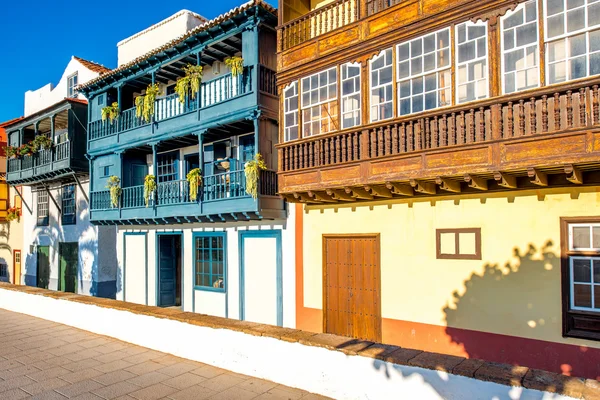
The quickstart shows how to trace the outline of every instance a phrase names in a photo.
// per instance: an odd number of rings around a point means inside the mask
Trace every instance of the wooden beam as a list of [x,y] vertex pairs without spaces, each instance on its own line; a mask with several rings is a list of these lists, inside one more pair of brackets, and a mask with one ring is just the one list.
[[342,189],[327,189],[326,193],[334,199],[340,201],[356,201],[356,198],[351,195],[347,193]]
[[326,194],[321,192],[317,192],[309,191],[308,196],[320,202],[332,203],[336,203],[337,201],[330,196]]
[[397,195],[410,196],[414,196],[414,191],[412,187],[407,185],[397,183],[387,182],[386,181],[386,186],[393,194]]
[[469,174],[465,174],[464,177],[465,182],[467,182],[469,187],[484,191],[489,189],[488,188],[487,180],[479,177],[473,176]]
[[434,183],[418,181],[414,179],[410,179],[410,184],[416,192],[426,194],[437,194],[436,186]]
[[386,187],[380,186],[364,186],[365,190],[375,196],[386,198],[392,198],[393,196],[392,192],[388,189]]
[[317,203],[319,202],[312,199],[305,194],[294,192],[293,194],[296,199],[300,202],[305,203]]
[[542,187],[548,186],[548,179],[547,174],[537,170],[535,168],[531,167],[527,169],[528,176],[530,179],[531,183],[532,183],[539,186],[544,186]]
[[352,194],[352,196],[359,199],[368,200],[372,200],[374,197],[365,190],[361,188],[352,187],[352,188],[348,187],[344,188],[344,189],[347,194]]
[[583,184],[583,177],[582,173],[580,169],[573,165],[569,164],[564,167],[565,174],[567,175],[566,179],[570,182],[576,184]]
[[436,184],[440,186],[441,189],[447,191],[456,193],[460,193],[461,191],[461,187],[460,182],[451,180],[446,178],[438,177],[436,179]]
[[498,184],[499,186],[511,189],[515,189],[518,187],[517,184],[517,180],[515,176],[509,175],[506,174],[498,171],[494,172],[494,178]]

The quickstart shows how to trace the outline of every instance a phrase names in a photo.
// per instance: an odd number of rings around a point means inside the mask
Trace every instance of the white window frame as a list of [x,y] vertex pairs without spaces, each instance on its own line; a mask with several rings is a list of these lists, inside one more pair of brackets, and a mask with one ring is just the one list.
[[[342,129],[350,128],[358,126],[362,124],[362,77],[361,69],[362,67],[361,63],[357,62],[351,63],[345,63],[340,66],[340,74],[339,78],[340,82],[339,87],[341,99],[341,105],[340,103],[341,111],[341,121]],[[358,82],[358,87],[352,92],[348,94],[343,93],[344,82],[349,80],[353,80],[357,77],[355,77],[344,79],[343,76],[343,67],[359,67]],[[349,110],[345,110],[344,106],[345,104],[345,99],[356,95],[358,93],[358,108]],[[358,112],[358,123],[350,126],[344,126],[344,116],[348,114],[354,115],[355,112]]]
[[[540,74],[540,43],[539,45],[540,37],[539,31],[540,25],[540,14],[537,0],[530,0],[520,4],[514,11],[509,10],[500,20],[500,28],[501,56],[500,54],[501,62],[501,79],[502,93],[507,94],[516,93],[523,90],[527,90],[540,87],[541,83]],[[506,92],[505,87],[505,77],[506,73],[505,58],[506,53],[504,35],[504,24],[505,20],[522,9],[524,14],[524,19],[526,18],[525,13],[525,8],[528,3],[534,3],[536,10],[536,39],[535,43],[536,49],[536,55],[537,65],[536,65],[538,81],[536,86],[528,89],[516,89],[512,92]],[[518,46],[516,43],[516,32],[515,35],[515,46],[509,51],[512,52],[522,49],[526,52],[527,48],[534,46],[532,43],[525,45]],[[516,74],[518,71],[526,71],[534,67],[528,65],[520,70],[510,71]],[[525,23],[523,25],[530,24],[533,22]],[[509,28],[513,30],[517,28]]]
[[[320,108],[331,103],[338,101],[339,81],[339,74],[338,67],[334,66],[305,77],[300,80],[299,96],[300,111],[302,114],[301,137],[310,137],[324,133],[333,132],[339,130],[339,121],[337,127],[334,121],[338,114],[334,115],[329,114],[329,124],[333,126],[333,129],[328,130],[327,132],[323,132],[322,127],[324,119],[320,118],[318,121],[319,123],[319,132],[312,132],[311,134],[305,135],[304,127],[307,122],[304,116],[304,111],[311,110],[316,107]],[[305,105],[304,103],[303,92],[304,81],[309,80],[309,86],[310,84],[310,79],[315,76],[320,77],[318,76],[326,72],[327,78],[327,85],[324,86],[327,88],[327,99],[325,100],[320,99],[313,104],[309,99],[309,104]],[[336,74],[335,79],[335,96],[331,98],[329,96],[329,88],[332,84],[329,80],[329,75],[330,71],[335,71]],[[315,120],[311,119],[308,123],[311,125],[318,120]],[[321,89],[321,83],[319,80],[317,91]],[[315,90],[311,88],[310,91]]]
[[[548,36],[549,29],[545,28],[544,31],[546,85],[558,84],[575,80],[570,77],[571,73],[570,60],[574,58],[578,58],[582,55],[571,57],[569,53],[569,40],[573,37],[585,33],[586,35],[586,75],[574,79],[583,79],[592,76],[596,76],[600,74],[590,75],[589,67],[590,47],[590,31],[600,29],[600,19],[597,24],[588,26],[588,12],[589,0],[584,0],[584,5],[576,8],[584,8],[584,19],[585,27],[576,31],[567,33],[567,17],[566,0],[562,0],[565,7],[563,14],[563,20],[565,32],[561,35],[550,38]],[[565,61],[565,81],[550,83],[550,77],[549,73],[550,69],[549,53],[548,49],[550,44],[561,40],[565,41],[565,59],[552,63],[555,64]],[[548,12],[547,0],[544,0],[544,27],[548,26]],[[594,54],[599,53],[600,51],[595,51]],[[596,0],[591,3],[597,3]]]
[[[50,217],[49,216],[49,197],[50,197],[49,193],[45,190],[41,190],[37,192],[37,208],[36,212],[37,216],[37,219]],[[45,208],[45,214],[41,216],[41,211],[44,210]],[[45,205],[45,207],[40,207],[40,205]]]
[[[299,112],[300,104],[300,98],[298,88],[299,84],[297,80],[284,87],[282,95],[284,108],[284,118],[283,122],[284,130],[284,142],[295,140],[302,138],[301,132],[300,121],[300,110]],[[291,114],[295,114],[295,125],[286,126],[287,117],[286,117]],[[297,128],[297,139],[290,139],[289,134],[290,130],[295,127]],[[295,87],[295,95],[288,98],[287,99],[285,95],[286,91],[294,87]],[[297,106],[295,110],[292,110],[289,104],[294,96],[297,98]]]
[[[396,67],[396,86],[397,116],[403,116],[410,115],[421,112],[438,109],[444,107],[451,106],[453,102],[452,93],[452,80],[451,73],[453,65],[452,47],[451,40],[452,40],[451,27],[447,27],[433,32],[410,39],[396,45],[396,55],[395,59]],[[423,43],[424,38],[433,35],[437,36],[440,32],[448,31],[448,47],[438,48],[437,43],[434,51],[426,54],[434,54],[435,62],[435,68],[429,71],[424,71],[424,65],[421,72],[414,75],[412,73],[412,67],[408,76],[404,78],[400,78],[400,47],[404,45],[409,45],[409,53],[411,50],[413,41],[419,40]],[[400,94],[401,84],[407,81],[412,83],[412,79],[423,78],[423,90],[421,94],[423,95],[423,110],[414,112],[412,109],[412,100],[414,96],[411,88],[411,94],[409,98],[411,101],[411,112],[407,114],[401,114],[401,100],[403,99]],[[425,94],[436,92],[436,104],[439,104],[439,95],[441,91],[439,84],[439,72],[450,70],[450,81],[444,89],[450,89],[450,95],[449,104],[441,105],[436,105],[436,107],[428,109],[425,106]],[[436,90],[426,92],[424,77],[432,74],[436,74]],[[449,59],[448,65],[443,67],[438,67],[438,51],[448,49]],[[409,67],[412,59],[409,54]],[[424,51],[420,57],[424,57]]]
[[[388,51],[391,51],[390,62],[390,66],[393,73],[394,63],[394,52],[393,47],[391,48],[382,50],[381,52],[373,57],[369,61],[369,90],[368,94],[369,98],[369,119],[371,123],[383,121],[391,119],[395,117],[393,103],[395,94],[393,88],[394,81],[393,76],[389,84],[373,86],[372,77],[372,64],[381,57],[385,57],[385,53]],[[374,105],[372,100],[373,96],[372,94],[374,89],[384,88],[389,85],[392,89],[392,96],[389,102],[377,103],[378,110],[377,115],[377,120],[373,114],[372,109]],[[388,103],[392,103],[392,117],[384,119],[379,119],[379,107],[383,105]],[[383,67],[387,69],[387,66]]]
[[77,96],[75,89],[78,83],[72,84],[72,82],[73,78],[77,78],[78,81],[78,72],[75,72],[67,77],[67,97],[70,98],[76,98]]
[[[456,78],[455,79],[455,104],[466,104],[475,101],[480,101],[489,97],[490,86],[489,61],[489,27],[487,21],[478,21],[475,23],[471,21],[467,21],[455,25],[454,31],[455,41],[455,53],[453,58]],[[459,99],[459,88],[461,84],[459,81],[459,74],[458,72],[460,67],[475,62],[481,61],[485,59],[485,79],[486,83],[485,88],[485,96],[461,102]],[[459,57],[459,41],[458,28],[462,25],[466,25],[467,29],[466,34],[468,39],[468,26],[483,26],[485,29],[485,37],[486,49],[484,57],[479,57],[460,63],[458,59]],[[465,83],[476,82],[478,81],[468,81]],[[468,67],[467,72],[468,74]]]
[[[600,248],[593,247],[593,228],[600,228],[600,223],[570,223],[568,226],[568,250],[574,252],[598,252],[598,256],[590,255],[573,255],[569,256],[569,275],[570,299],[569,308],[572,310],[584,311],[600,313],[600,307],[595,309],[595,301],[594,296],[595,290],[600,290],[600,282],[595,282],[594,278],[593,261],[600,261]],[[575,296],[574,263],[573,261],[578,259],[589,261],[591,269],[591,278],[590,282],[578,282],[576,283],[591,286],[591,308],[587,307],[579,307],[575,306]],[[573,229],[578,227],[584,227],[589,229],[590,239],[590,247],[586,248],[574,248],[573,241]]]
[[574,248],[573,243],[573,228],[580,227],[588,227],[590,232],[590,245],[593,245],[593,228],[600,228],[600,223],[569,223],[569,251],[583,251],[581,252],[589,251],[596,251],[600,252],[600,248],[588,247],[590,248]]

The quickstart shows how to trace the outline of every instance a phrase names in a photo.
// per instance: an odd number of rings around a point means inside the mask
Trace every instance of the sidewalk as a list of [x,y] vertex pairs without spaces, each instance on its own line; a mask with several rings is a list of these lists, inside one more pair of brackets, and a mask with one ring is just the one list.
[[204,364],[187,360],[56,323],[0,309],[0,398],[4,400],[32,398],[37,399],[113,399],[144,400],[149,399],[196,400],[208,399],[215,400],[314,400],[327,398],[264,380],[245,376]]

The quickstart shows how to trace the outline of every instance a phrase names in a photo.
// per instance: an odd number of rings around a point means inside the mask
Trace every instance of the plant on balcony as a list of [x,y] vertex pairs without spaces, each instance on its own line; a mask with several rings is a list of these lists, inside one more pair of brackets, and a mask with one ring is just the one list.
[[243,73],[243,63],[244,61],[242,57],[236,56],[232,56],[234,57],[229,57],[225,59],[225,62],[226,66],[230,68],[233,77],[235,77]]
[[7,215],[6,219],[9,223],[15,220],[18,222],[20,221],[21,213],[21,209],[20,209],[16,207],[12,207],[7,210]]
[[12,158],[17,156],[17,147],[13,146],[7,146],[6,149],[6,155],[8,158]]
[[188,172],[186,176],[189,184],[190,190],[190,198],[192,201],[196,201],[198,194],[198,189],[202,184],[202,178],[201,171],[198,167]]
[[34,150],[33,146],[29,143],[28,143],[20,146],[17,150],[17,154],[22,157],[25,156],[30,156],[34,154]]
[[146,96],[141,95],[135,98],[136,113],[136,117],[138,118],[140,118],[143,116],[144,104],[145,99],[143,98]]
[[260,172],[262,170],[266,170],[267,167],[261,154],[257,153],[253,160],[249,161],[245,164],[246,186],[246,193],[250,195],[255,199],[257,198],[258,194],[258,184]]
[[150,122],[155,112],[155,103],[156,97],[160,95],[160,89],[158,83],[153,85],[149,85],[146,90],[146,93],[144,97],[142,116],[146,122]]
[[122,190],[120,186],[120,179],[116,176],[112,175],[108,179],[106,188],[109,189],[110,195],[111,204],[113,208],[118,207],[119,203],[119,198],[121,194]]
[[106,121],[106,118],[110,120],[111,124],[119,117],[120,111],[119,106],[117,102],[113,102],[112,105],[108,106],[102,108],[101,113],[102,117],[102,121]]
[[202,79],[203,73],[203,67],[198,65],[187,64],[187,66],[182,68],[185,73],[185,76],[178,79],[177,80],[174,91],[177,93],[180,103],[184,104],[187,98],[188,93],[190,93],[192,99],[196,99],[195,98],[199,90]]
[[146,206],[147,207],[148,207],[150,198],[154,193],[157,189],[156,178],[154,175],[150,174],[145,177],[144,184],[144,198]]
[[37,135],[29,144],[33,152],[37,152],[41,150],[42,149],[49,149],[53,146],[52,140],[48,137],[44,135]]

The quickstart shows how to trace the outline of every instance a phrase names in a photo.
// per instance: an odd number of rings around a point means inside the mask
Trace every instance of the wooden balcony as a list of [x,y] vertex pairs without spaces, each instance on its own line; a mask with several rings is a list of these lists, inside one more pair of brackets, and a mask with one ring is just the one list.
[[92,223],[97,224],[149,224],[238,221],[285,218],[284,202],[277,196],[277,177],[275,171],[262,171],[259,180],[258,199],[253,199],[246,191],[246,179],[244,170],[237,170],[203,177],[203,182],[195,201],[190,198],[188,180],[178,180],[158,183],[156,191],[146,207],[143,185],[123,188],[117,207],[112,207],[109,190],[93,191],[90,197]]
[[380,123],[307,138],[278,145],[280,165],[279,182],[280,194],[291,202],[322,203],[411,196],[427,196],[489,190],[513,190],[523,188],[537,188],[551,185],[566,186],[600,183],[600,122],[599,89],[600,79],[596,77],[563,85],[528,91],[390,120]]

